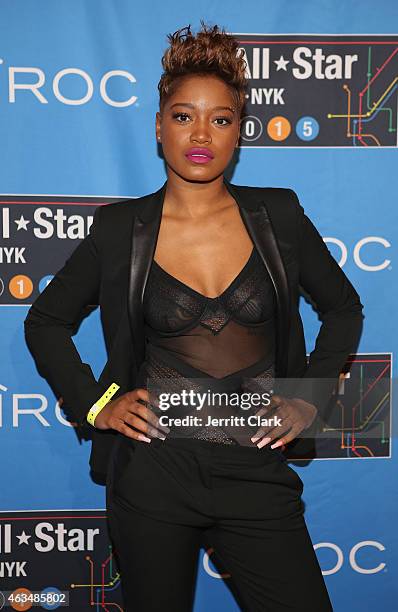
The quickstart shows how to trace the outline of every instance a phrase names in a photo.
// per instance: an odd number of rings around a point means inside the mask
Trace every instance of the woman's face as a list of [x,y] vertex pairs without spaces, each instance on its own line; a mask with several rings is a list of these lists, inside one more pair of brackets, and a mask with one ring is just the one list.
[[156,134],[158,141],[162,144],[163,152],[168,168],[168,174],[174,173],[184,180],[192,182],[209,182],[220,176],[228,165],[239,140],[240,118],[234,97],[227,85],[216,76],[203,76],[195,75],[183,77],[174,94],[167,99],[161,112],[156,113]]

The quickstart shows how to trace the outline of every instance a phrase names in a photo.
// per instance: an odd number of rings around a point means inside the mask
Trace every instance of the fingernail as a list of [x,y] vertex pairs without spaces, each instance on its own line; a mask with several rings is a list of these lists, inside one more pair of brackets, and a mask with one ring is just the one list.
[[151,442],[151,439],[147,437],[143,434],[139,434],[139,439],[146,442]]
[[257,442],[255,441],[259,440],[260,436],[253,436],[251,439],[252,442]]
[[280,441],[278,441],[272,445],[271,446],[270,448],[274,449],[275,448],[280,447],[278,446],[282,446],[282,442]]
[[267,444],[271,441],[271,438],[269,437],[265,438],[264,437],[258,445],[257,443],[257,447],[260,448],[264,447]]

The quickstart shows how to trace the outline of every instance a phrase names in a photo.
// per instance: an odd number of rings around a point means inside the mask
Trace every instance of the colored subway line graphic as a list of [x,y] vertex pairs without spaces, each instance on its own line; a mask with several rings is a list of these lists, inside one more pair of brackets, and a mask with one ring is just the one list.
[[358,354],[350,357],[340,377],[340,382],[325,414],[323,430],[316,438],[314,444],[313,454],[299,459],[317,458],[322,459],[367,459],[391,458],[392,422],[392,353],[382,354]]
[[[68,510],[69,511],[50,510],[43,512],[36,511],[6,512],[0,513],[0,552],[2,559],[8,561],[7,569],[2,572],[1,591],[21,591],[37,593],[42,592],[51,587],[67,595],[69,609],[74,610],[90,609],[94,610],[115,609],[123,612],[123,602],[120,585],[120,575],[115,558],[115,552],[110,541],[105,510],[88,511]],[[61,607],[54,605],[50,609]]]
[[397,147],[398,63],[398,36],[354,35],[287,35],[233,34],[244,50],[247,63],[248,88],[245,116],[242,122],[240,147],[304,147]]

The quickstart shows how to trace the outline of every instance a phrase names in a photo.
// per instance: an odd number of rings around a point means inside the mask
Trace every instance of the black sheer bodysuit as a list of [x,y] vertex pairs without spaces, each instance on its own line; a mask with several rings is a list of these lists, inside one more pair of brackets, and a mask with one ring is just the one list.
[[[195,438],[225,444],[254,445],[250,439],[259,427],[246,422],[247,417],[257,413],[263,404],[252,405],[236,403],[237,394],[269,394],[274,382],[275,331],[275,296],[272,282],[257,250],[253,247],[250,257],[239,273],[223,293],[215,298],[206,297],[167,272],[153,259],[144,295],[144,328],[146,340],[146,355],[138,374],[137,387],[148,388],[151,397],[159,398],[163,392],[180,394],[182,389],[204,394],[209,391],[220,394],[217,401],[204,401],[199,411],[197,402],[190,401],[184,405],[173,405],[162,411],[151,402],[151,408],[157,416],[178,417],[200,417],[199,421],[185,421],[184,426],[169,426],[171,430],[166,436]],[[208,416],[217,418],[215,424],[209,424]],[[229,422],[230,416],[241,417],[239,421]],[[235,399],[227,401],[225,397],[232,392]]]

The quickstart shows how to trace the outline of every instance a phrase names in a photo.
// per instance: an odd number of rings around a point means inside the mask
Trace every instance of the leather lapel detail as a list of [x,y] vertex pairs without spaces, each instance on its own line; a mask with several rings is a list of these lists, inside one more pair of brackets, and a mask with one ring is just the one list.
[[145,356],[145,346],[143,304],[144,293],[156,246],[159,231],[165,193],[165,184],[162,189],[152,195],[151,199],[145,198],[145,206],[140,209],[133,219],[131,240],[130,263],[128,293],[128,310],[133,347],[135,357],[133,366],[135,369],[134,376],[137,375],[139,367]]
[[275,374],[276,378],[283,378],[287,376],[288,368],[288,349],[290,330],[290,296],[287,276],[268,212],[264,202],[256,211],[240,208],[240,212],[248,232],[260,255],[273,283],[277,302],[276,333],[276,355]]
[[[290,332],[290,323],[291,301],[287,274],[272,223],[272,208],[263,197],[265,189],[261,188],[233,185],[224,179],[224,184],[239,206],[240,214],[248,232],[260,255],[273,283],[276,296],[277,306],[276,354],[275,373],[276,378],[286,378],[288,373],[288,355]],[[283,243],[283,236],[279,234],[279,241]]]

